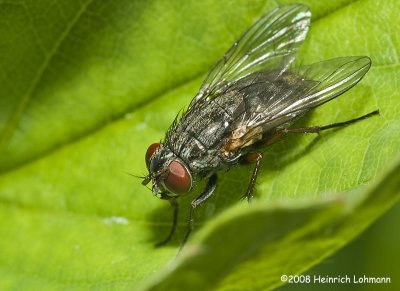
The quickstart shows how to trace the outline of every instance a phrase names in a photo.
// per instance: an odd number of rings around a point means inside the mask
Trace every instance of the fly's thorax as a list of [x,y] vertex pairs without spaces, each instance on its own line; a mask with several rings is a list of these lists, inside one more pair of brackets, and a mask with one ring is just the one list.
[[152,190],[155,196],[159,191],[163,193],[162,197],[174,197],[179,196],[188,192],[193,188],[193,180],[191,172],[187,165],[166,146],[160,143],[149,145],[146,155],[146,163],[150,174],[146,177],[145,181],[153,181]]
[[225,163],[226,159],[220,156],[220,148],[226,143],[235,122],[235,112],[241,110],[243,100],[243,96],[238,91],[224,92],[218,97],[193,104],[178,118],[173,123],[167,133],[164,144],[168,147],[183,160],[190,170],[193,176],[200,179],[209,176],[210,173],[226,167]]

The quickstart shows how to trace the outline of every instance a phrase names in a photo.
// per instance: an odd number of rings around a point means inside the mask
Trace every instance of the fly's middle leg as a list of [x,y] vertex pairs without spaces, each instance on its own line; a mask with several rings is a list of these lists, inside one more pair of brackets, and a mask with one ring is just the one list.
[[255,165],[250,181],[249,185],[245,194],[242,198],[245,198],[250,202],[253,196],[253,191],[258,174],[260,168],[262,157],[263,157],[261,152],[251,152],[241,157],[240,163],[243,164],[255,163]]

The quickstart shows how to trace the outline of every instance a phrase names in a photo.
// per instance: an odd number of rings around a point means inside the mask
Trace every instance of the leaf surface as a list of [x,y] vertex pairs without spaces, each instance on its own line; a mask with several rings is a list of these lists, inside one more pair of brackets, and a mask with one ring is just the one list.
[[[238,167],[227,173],[221,173],[216,195],[196,213],[198,233],[180,256],[175,259],[187,222],[188,206],[204,185],[200,183],[190,196],[182,198],[179,230],[170,245],[156,249],[153,244],[164,238],[170,229],[171,213],[167,204],[153,197],[147,189],[126,173],[145,174],[144,154],[149,144],[160,140],[179,110],[188,104],[210,67],[253,21],[278,4],[270,1],[99,1],[19,1],[0,1],[0,289],[56,290],[61,289],[146,289],[161,290],[169,286],[198,288],[213,287],[223,290],[238,288],[268,288],[279,285],[282,267],[287,274],[305,270],[352,239],[394,203],[398,195],[394,173],[398,163],[388,168],[400,150],[398,59],[399,4],[394,0],[385,2],[384,7],[375,1],[331,1],[327,4],[320,1],[306,1],[313,13],[312,27],[298,58],[298,63],[309,63],[337,56],[369,55],[374,65],[362,82],[349,92],[318,109],[301,121],[299,125],[325,124],[350,119],[377,109],[381,115],[342,129],[317,135],[291,136],[267,149],[252,208],[238,201],[245,191],[252,167]],[[212,262],[203,254],[215,254],[220,258]]]

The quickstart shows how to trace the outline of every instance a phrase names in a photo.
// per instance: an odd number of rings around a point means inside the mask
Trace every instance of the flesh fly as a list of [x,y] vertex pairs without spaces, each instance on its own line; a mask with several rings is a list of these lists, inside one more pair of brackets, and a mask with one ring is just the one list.
[[299,4],[280,6],[254,23],[212,68],[185,112],[178,116],[167,131],[164,141],[150,145],[146,153],[145,160],[149,173],[141,184],[146,185],[151,181],[153,194],[170,202],[174,209],[173,226],[168,236],[159,246],[169,241],[176,228],[178,213],[177,198],[192,190],[197,180],[208,179],[204,191],[192,202],[188,229],[183,242],[186,241],[193,227],[194,209],[206,200],[213,194],[217,184],[217,172],[241,163],[256,163],[245,196],[250,201],[263,155],[262,150],[290,133],[317,133],[323,130],[347,125],[378,113],[378,110],[348,121],[321,126],[315,126],[303,128],[290,128],[292,124],[311,110],[341,95],[359,82],[371,67],[371,59],[366,56],[340,57],[296,68],[291,68],[297,52],[304,40],[309,29],[311,13],[307,6]]

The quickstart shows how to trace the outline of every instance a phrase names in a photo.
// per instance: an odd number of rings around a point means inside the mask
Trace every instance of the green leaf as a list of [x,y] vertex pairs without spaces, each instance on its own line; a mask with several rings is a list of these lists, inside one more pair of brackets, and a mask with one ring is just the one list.
[[165,270],[163,274],[157,276],[147,290],[192,290],[209,290],[217,285],[217,290],[243,290],[245,285],[247,289],[258,290],[270,289],[282,284],[281,275],[300,273],[334,251],[359,233],[400,197],[400,160],[397,160],[395,165],[373,185],[332,197],[330,201],[324,201],[318,204],[313,201],[302,202],[295,206],[287,203],[270,205],[258,204],[249,209],[241,207],[234,207],[217,218],[212,225],[200,232],[196,240],[184,249],[177,260]]
[[180,223],[174,240],[163,248],[154,248],[154,244],[164,238],[171,226],[171,212],[166,203],[152,197],[150,192],[127,173],[145,174],[144,153],[150,143],[160,140],[178,111],[189,103],[210,67],[251,23],[277,5],[274,1],[88,1],[29,1],[0,1],[0,289],[54,290],[59,289],[175,289],[189,287],[200,290],[209,287],[225,290],[249,288],[267,289],[280,285],[280,274],[302,272],[351,240],[394,203],[399,195],[398,161],[388,169],[389,164],[400,151],[399,85],[397,81],[400,20],[398,16],[400,8],[396,0],[386,1],[384,7],[376,1],[306,1],[314,15],[310,32],[298,58],[299,63],[309,63],[337,56],[369,55],[374,65],[361,83],[342,96],[323,106],[301,121],[300,125],[324,124],[351,119],[379,108],[381,115],[341,129],[314,135],[293,136],[267,149],[253,205],[238,202],[246,189],[252,167],[238,167],[221,175],[216,194],[196,214],[196,230],[185,250],[176,258],[180,240],[186,229],[189,204],[204,184],[200,183],[192,194],[181,199]]

